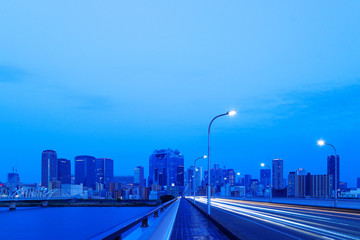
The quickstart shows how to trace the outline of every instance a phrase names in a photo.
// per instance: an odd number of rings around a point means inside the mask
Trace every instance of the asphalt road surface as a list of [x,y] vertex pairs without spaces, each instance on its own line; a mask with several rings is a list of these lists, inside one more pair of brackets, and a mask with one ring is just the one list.
[[[356,211],[336,209],[329,209],[306,206],[301,206],[260,202],[255,202],[216,198],[211,200],[211,216],[234,234],[241,239],[264,239],[269,240],[274,239],[278,240],[283,239],[360,239],[360,211]],[[206,198],[197,198],[196,204],[199,208],[206,212]]]

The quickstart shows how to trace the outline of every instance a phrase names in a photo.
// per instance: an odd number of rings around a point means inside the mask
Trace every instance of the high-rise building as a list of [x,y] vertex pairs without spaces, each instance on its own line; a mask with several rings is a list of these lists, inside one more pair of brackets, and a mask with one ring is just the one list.
[[12,173],[8,173],[8,177],[7,182],[12,185],[19,185],[20,183],[20,177],[18,173],[14,172]]
[[310,181],[311,190],[310,191],[311,197],[322,198],[323,198],[331,196],[332,188],[332,176],[327,175],[323,174],[324,175],[311,175],[310,179],[311,183]]
[[49,188],[49,183],[56,182],[58,181],[58,170],[57,153],[53,150],[44,150],[42,153],[42,161],[41,163],[42,171],[41,186]]
[[194,181],[195,175],[194,177],[195,169],[194,171],[194,166],[192,166],[188,168],[186,174],[186,185],[188,189],[192,192],[193,192],[195,188],[193,187],[195,186]]
[[184,186],[184,167],[183,165],[181,166],[177,166],[176,179],[176,184],[174,185],[179,186]]
[[307,175],[296,175],[295,178],[295,197],[305,197],[309,196],[310,197],[323,198],[330,197],[332,194],[332,180],[333,180],[331,175],[312,175],[309,173],[305,174]]
[[[229,183],[229,187],[235,185],[235,171],[232,169],[223,169],[219,167],[219,164],[214,164],[214,167],[210,169],[210,179],[211,187],[214,188],[215,193],[217,193],[221,191],[221,187]],[[208,182],[208,171],[204,171],[204,180],[205,186]]]
[[287,195],[289,197],[295,197],[295,185],[296,173],[294,172],[289,172],[288,177]]
[[61,158],[58,158],[58,180],[63,184],[71,184],[71,164],[70,160],[65,159]]
[[357,188],[360,188],[360,177],[358,177],[357,180]]
[[[335,190],[335,181],[337,182],[337,186],[339,190],[340,176],[340,160],[339,155],[329,155],[327,159],[327,173],[328,175],[332,175],[333,183],[332,181],[333,190]],[[336,159],[337,173],[336,171],[337,175],[335,180],[335,177],[335,161]]]
[[298,197],[303,197],[310,196],[310,191],[311,187],[310,182],[310,174],[306,174],[308,175],[296,175],[295,178],[295,197],[300,198]]
[[134,170],[134,184],[139,186],[140,187],[145,187],[144,174],[144,167],[142,166],[137,166]]
[[8,173],[7,185],[10,191],[13,191],[15,189],[19,189],[20,185],[20,177],[18,173],[16,172],[12,172],[14,173]]
[[283,160],[281,159],[274,159],[272,163],[272,173],[273,183],[274,189],[283,189]]
[[195,167],[194,178],[194,187],[196,191],[197,191],[200,186],[201,188],[202,183],[201,185],[202,179],[202,167]]
[[257,179],[250,179],[250,189],[254,196],[258,196],[257,195],[259,191],[259,180]]
[[225,184],[229,183],[231,187],[235,185],[235,175],[236,177],[234,169],[225,169],[224,172],[224,184]]
[[160,150],[155,150],[149,158],[149,187],[153,185],[166,186],[170,186],[174,185],[180,186],[184,186],[184,157],[178,150],[166,149],[162,149]]
[[186,173],[187,179],[186,184],[191,191],[192,194],[195,189],[196,192],[201,185],[202,173],[202,168],[200,167],[196,167],[192,166],[187,169],[187,175]]
[[250,181],[252,177],[250,176],[252,175],[247,174],[246,173],[244,177],[244,181],[245,189],[246,193],[250,191],[250,186],[251,182]]
[[89,156],[83,155],[81,156],[76,156],[75,159],[75,183],[78,184],[83,184],[85,188],[90,188],[95,189],[96,185],[95,186],[96,180],[96,158],[92,156]]
[[97,158],[96,161],[96,178],[95,180],[96,184],[102,184],[106,190],[108,187],[109,183],[113,181],[114,175],[114,173],[113,160],[109,158]]
[[260,184],[263,185],[265,189],[268,188],[270,188],[271,182],[271,170],[269,169],[260,169]]

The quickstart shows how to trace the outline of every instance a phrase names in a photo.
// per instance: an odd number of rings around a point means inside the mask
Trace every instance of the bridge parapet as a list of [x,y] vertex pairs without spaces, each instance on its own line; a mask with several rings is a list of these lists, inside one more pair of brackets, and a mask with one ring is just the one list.
[[[180,198],[176,198],[172,200],[162,204],[154,209],[150,212],[143,216],[139,218],[138,218],[122,227],[116,227],[106,232],[100,234],[90,239],[97,240],[119,240],[124,239],[124,236],[126,236],[131,232],[137,227],[140,227],[144,229],[150,227],[150,219],[152,220],[157,218],[161,218],[165,211],[167,209],[174,203]],[[155,225],[156,220],[152,221]]]

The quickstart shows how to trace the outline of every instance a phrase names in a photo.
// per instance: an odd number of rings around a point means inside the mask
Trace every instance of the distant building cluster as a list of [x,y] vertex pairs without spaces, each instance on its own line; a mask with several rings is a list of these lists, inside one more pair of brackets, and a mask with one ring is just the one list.
[[[0,194],[7,194],[14,193],[21,189],[40,189],[44,191],[50,191],[56,189],[60,189],[78,198],[135,199],[157,199],[164,195],[172,195],[176,196],[185,194],[203,196],[207,195],[207,186],[209,175],[209,171],[203,171],[202,167],[192,166],[186,169],[184,167],[184,157],[179,150],[162,149],[153,151],[149,158],[149,165],[148,178],[146,179],[144,166],[135,166],[132,176],[114,176],[114,160],[109,158],[98,158],[86,155],[79,155],[74,158],[74,174],[71,170],[71,161],[64,158],[58,158],[55,150],[43,150],[41,160],[41,184],[25,184],[21,183],[19,174],[15,168],[8,175],[7,183],[0,183]],[[287,174],[287,180],[284,176],[284,161],[280,159],[274,159],[271,165],[261,167],[260,172],[260,179],[254,178],[250,175],[237,173],[234,169],[223,167],[216,163],[210,170],[210,184],[211,194],[216,196],[237,197],[266,197],[311,198],[333,198],[337,193],[339,198],[360,198],[360,178],[357,179],[357,189],[348,189],[346,183],[340,181],[340,159],[338,155],[330,155],[327,159],[327,173],[314,175],[301,168]],[[337,169],[337,176],[335,180],[335,169]],[[337,181],[338,190],[334,189]]]
[[159,150],[155,150],[149,158],[149,172],[148,185],[151,191],[149,198],[152,199],[157,199],[160,195],[164,195],[166,194],[178,196],[183,194],[184,190],[184,157],[178,150],[166,149]]

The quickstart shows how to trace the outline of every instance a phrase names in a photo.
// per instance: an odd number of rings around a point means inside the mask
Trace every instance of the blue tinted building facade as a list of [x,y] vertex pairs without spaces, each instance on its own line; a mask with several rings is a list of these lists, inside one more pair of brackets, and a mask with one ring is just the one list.
[[265,188],[270,188],[271,182],[271,170],[269,169],[260,169],[260,185],[261,183],[264,187]]
[[42,153],[41,170],[42,168],[41,186],[47,187],[48,188],[49,187],[49,183],[58,181],[58,170],[57,153],[53,150],[44,150]]
[[96,158],[92,156],[81,155],[83,156],[79,156],[75,157],[75,182],[76,184],[80,184],[82,183],[85,187],[93,189],[95,189],[96,177],[96,168],[97,170],[96,162]]
[[283,189],[284,185],[283,170],[283,160],[281,159],[274,159],[272,162],[272,177],[273,181],[272,181],[274,190],[275,189]]
[[61,158],[59,158],[58,161],[58,180],[63,184],[71,184],[71,164],[70,160],[65,159]]
[[149,158],[149,186],[155,185],[166,186],[184,186],[184,157],[178,150],[166,149],[159,150],[155,150]]
[[[337,186],[339,189],[340,181],[340,160],[339,155],[329,155],[327,159],[327,174],[332,176],[332,187],[334,191],[335,189],[335,181],[337,181]],[[335,180],[335,161],[336,159],[337,167],[337,175]]]
[[96,161],[96,183],[101,184],[107,189],[110,182],[113,182],[114,175],[114,171],[113,160],[109,158],[97,158]]

